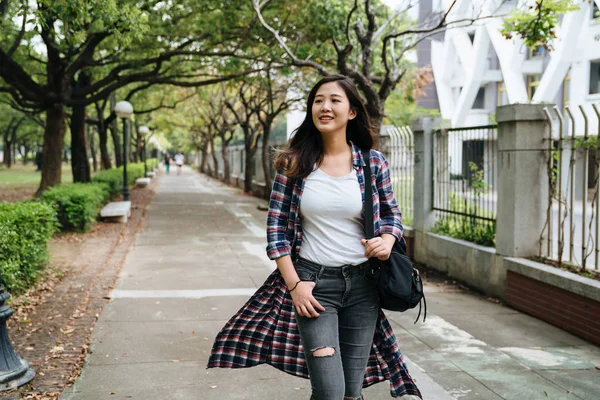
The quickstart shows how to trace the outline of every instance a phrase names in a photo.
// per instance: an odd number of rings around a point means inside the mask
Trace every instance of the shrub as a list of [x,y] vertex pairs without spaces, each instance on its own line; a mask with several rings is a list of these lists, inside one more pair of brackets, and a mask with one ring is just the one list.
[[136,179],[143,177],[144,177],[144,164],[142,163],[131,163],[133,164],[128,164],[127,168],[129,185],[130,185],[134,184]]
[[[97,183],[102,183],[108,186],[111,199],[119,196],[122,191],[123,183],[123,168],[119,167],[101,171],[95,174],[92,178],[92,182]],[[144,176],[144,163],[128,163],[127,167],[128,183],[130,185],[134,184],[135,180]]]
[[75,184],[59,185],[51,188],[44,192],[42,196],[43,200],[52,204],[56,211],[59,223],[62,231],[72,231],[83,232],[87,231],[96,218],[99,207],[106,203],[109,197],[109,189],[105,184],[99,183],[73,183]]
[[496,223],[494,222],[479,224],[473,222],[471,218],[462,216],[439,219],[431,230],[431,232],[464,240],[485,246],[495,247]]
[[147,159],[147,166],[149,170],[153,170],[158,167],[158,159],[156,158],[151,158]]
[[47,256],[47,244],[58,226],[55,210],[49,204],[38,202],[15,202],[13,203],[0,203],[0,276],[7,290],[13,292],[23,291],[34,283],[37,275],[46,266]]

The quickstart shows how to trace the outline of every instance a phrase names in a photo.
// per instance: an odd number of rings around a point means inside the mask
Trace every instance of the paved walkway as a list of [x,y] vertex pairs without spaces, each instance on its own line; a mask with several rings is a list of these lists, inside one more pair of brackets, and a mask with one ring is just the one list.
[[[240,370],[205,370],[214,335],[272,270],[275,264],[266,258],[264,225],[266,213],[257,209],[264,201],[240,195],[238,191],[187,169],[181,176],[164,175],[149,211],[148,221],[127,258],[110,302],[103,310],[92,338],[92,349],[80,378],[60,398],[70,400],[136,399],[262,400],[266,399],[307,400],[310,388],[308,380],[292,377],[266,365]],[[536,319],[466,292],[452,285],[431,282],[426,285],[429,313],[426,324],[413,324],[414,312],[388,314],[411,371],[427,400],[466,399],[528,399],[600,399],[600,349],[586,342]],[[366,399],[390,399],[387,381],[365,390]]]

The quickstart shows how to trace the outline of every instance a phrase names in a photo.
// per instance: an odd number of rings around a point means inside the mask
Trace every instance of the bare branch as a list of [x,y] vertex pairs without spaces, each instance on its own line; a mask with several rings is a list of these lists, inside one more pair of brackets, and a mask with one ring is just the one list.
[[349,34],[350,26],[350,22],[352,15],[358,8],[358,0],[355,0],[353,8],[352,8],[347,17],[346,24],[346,30],[345,28],[347,41],[349,43],[351,43],[351,40]]
[[292,60],[292,63],[297,66],[302,66],[311,67],[315,69],[322,75],[330,75],[329,71],[322,65],[316,62],[306,59],[302,60],[296,57],[296,55],[291,51],[277,31],[266,22],[261,12],[261,8],[265,3],[261,4],[259,0],[252,0],[253,6],[261,23],[267,30],[271,32],[284,50]]
[[26,1],[24,1],[23,4],[24,8],[23,12],[23,16],[21,29],[14,42],[10,49],[7,52],[7,56],[12,59],[12,56],[18,47],[20,43],[24,36],[26,29],[26,25],[28,6]]

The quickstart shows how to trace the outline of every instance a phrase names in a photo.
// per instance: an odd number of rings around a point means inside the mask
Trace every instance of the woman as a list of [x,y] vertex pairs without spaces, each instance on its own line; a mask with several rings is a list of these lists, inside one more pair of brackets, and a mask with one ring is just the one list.
[[217,336],[208,367],[246,367],[266,362],[288,373],[311,379],[313,400],[362,399],[362,388],[389,378],[392,397],[408,395],[422,396],[409,375],[390,325],[379,307],[376,289],[370,277],[369,258],[388,259],[394,242],[402,236],[401,215],[392,191],[387,161],[380,152],[370,150],[372,176],[375,237],[367,242],[364,238],[364,162],[361,151],[373,148],[373,136],[368,116],[353,82],[343,75],[331,75],[318,82],[308,96],[307,115],[286,149],[274,160],[277,171],[270,200],[267,223],[268,257],[276,261],[277,269],[238,313],[231,319]]

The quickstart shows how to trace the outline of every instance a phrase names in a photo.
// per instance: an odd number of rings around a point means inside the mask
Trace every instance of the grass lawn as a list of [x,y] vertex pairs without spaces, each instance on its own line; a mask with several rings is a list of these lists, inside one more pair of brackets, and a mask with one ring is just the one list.
[[[31,163],[25,166],[19,163],[14,165],[9,169],[0,166],[0,186],[13,185],[34,184],[39,185],[41,178],[41,172],[35,172],[35,165]],[[71,165],[63,164],[62,169],[62,183],[71,183],[72,181]]]
[[[19,162],[8,169],[0,165],[0,202],[5,201],[20,201],[30,199],[35,193],[39,185],[41,178],[41,172],[35,172],[35,165],[32,163],[24,166]],[[72,183],[72,178],[71,167],[67,164],[63,164],[62,169],[62,183]]]

